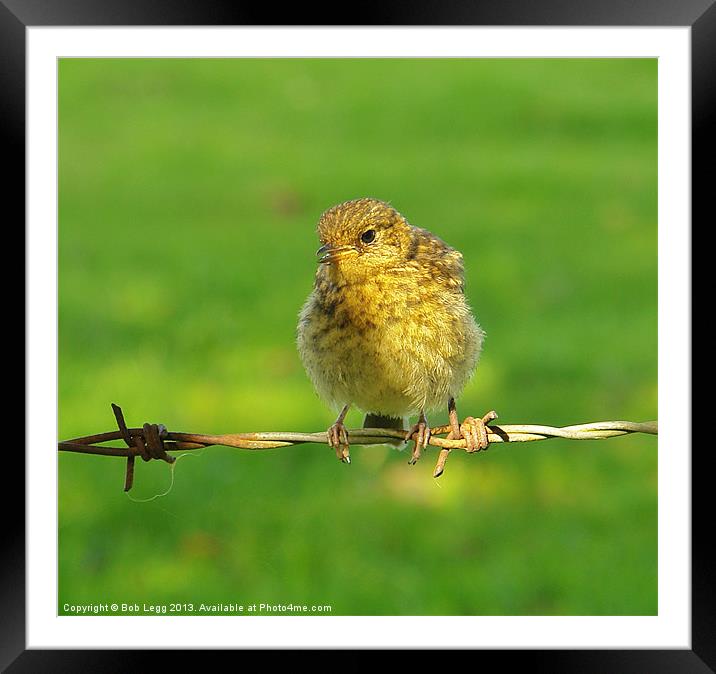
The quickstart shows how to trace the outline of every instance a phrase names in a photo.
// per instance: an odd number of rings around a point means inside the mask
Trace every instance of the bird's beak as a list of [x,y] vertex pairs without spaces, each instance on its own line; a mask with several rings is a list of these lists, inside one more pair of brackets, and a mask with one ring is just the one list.
[[347,245],[337,246],[329,244],[325,244],[317,250],[318,262],[322,264],[329,264],[353,253],[357,252],[354,246]]

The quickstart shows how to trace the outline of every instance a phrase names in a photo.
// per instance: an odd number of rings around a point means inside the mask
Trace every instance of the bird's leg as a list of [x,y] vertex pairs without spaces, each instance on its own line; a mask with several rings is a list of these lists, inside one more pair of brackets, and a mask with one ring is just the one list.
[[448,404],[449,420],[449,424],[451,429],[451,433],[454,439],[458,439],[461,438],[460,426],[458,417],[454,398],[450,397]]
[[337,458],[341,461],[350,464],[349,446],[346,427],[345,429],[344,420],[350,406],[349,404],[345,404],[333,425],[330,426],[327,432],[328,442],[329,446],[333,447],[336,452]]
[[491,421],[497,418],[497,414],[494,410],[490,411],[481,418],[475,418],[468,415],[461,425],[459,423],[454,398],[450,398],[448,405],[451,432],[455,438],[463,438],[466,442],[466,451],[469,453],[487,449],[489,444],[486,425]]
[[410,440],[413,434],[417,433],[414,441],[414,445],[412,455],[409,464],[414,465],[419,459],[421,455],[422,449],[426,448],[430,439],[431,433],[424,411],[421,410],[418,421],[407,433],[405,439],[406,442]]

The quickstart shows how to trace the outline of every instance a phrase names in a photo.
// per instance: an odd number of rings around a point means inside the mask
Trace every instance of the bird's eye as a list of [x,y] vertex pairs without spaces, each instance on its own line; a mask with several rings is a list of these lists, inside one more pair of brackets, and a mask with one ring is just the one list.
[[360,238],[363,243],[369,244],[375,240],[376,233],[374,229],[370,229],[362,233]]

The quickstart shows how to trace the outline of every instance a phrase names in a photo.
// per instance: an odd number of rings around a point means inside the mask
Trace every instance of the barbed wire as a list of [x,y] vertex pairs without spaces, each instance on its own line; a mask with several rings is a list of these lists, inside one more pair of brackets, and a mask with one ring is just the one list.
[[[177,432],[169,432],[163,424],[145,424],[140,428],[127,428],[121,408],[113,403],[112,408],[118,426],[117,430],[58,442],[58,451],[63,451],[106,456],[122,457],[127,460],[124,491],[129,491],[133,486],[135,458],[139,456],[145,461],[160,460],[172,463],[177,459],[167,452],[195,450],[218,445],[247,450],[265,450],[311,443],[329,444],[327,432],[304,433],[298,432],[258,432],[215,435]],[[557,438],[580,440],[605,439],[635,433],[658,434],[658,422],[605,421],[559,427],[531,424],[487,425],[488,444],[535,441]],[[348,444],[367,445],[393,444],[399,446],[406,442],[405,431],[394,429],[365,428],[347,430]],[[452,439],[449,425],[432,428],[428,444],[440,449],[433,476],[437,478],[442,474],[450,451],[458,449],[469,451],[465,439]],[[100,443],[123,439],[125,447],[105,446]],[[415,440],[416,432],[410,437]]]

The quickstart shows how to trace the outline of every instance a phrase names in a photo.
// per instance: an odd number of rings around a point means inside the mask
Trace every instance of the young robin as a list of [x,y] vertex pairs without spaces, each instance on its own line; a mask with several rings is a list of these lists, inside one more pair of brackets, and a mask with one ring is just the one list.
[[468,452],[487,448],[486,424],[494,413],[479,419],[468,417],[459,425],[454,401],[474,372],[485,336],[473,317],[464,293],[463,256],[436,236],[411,224],[389,204],[373,198],[361,198],[334,206],[321,214],[317,229],[321,245],[313,290],[301,310],[297,332],[297,343],[302,362],[320,397],[341,413],[328,431],[328,441],[342,461],[349,462],[348,439],[344,419],[351,404],[367,413],[363,427],[406,429],[402,418],[418,414],[418,422],[406,431],[405,440],[415,439],[410,463],[416,462],[431,437],[426,413],[447,403],[452,439],[465,438]]

